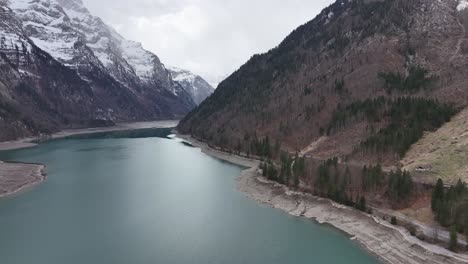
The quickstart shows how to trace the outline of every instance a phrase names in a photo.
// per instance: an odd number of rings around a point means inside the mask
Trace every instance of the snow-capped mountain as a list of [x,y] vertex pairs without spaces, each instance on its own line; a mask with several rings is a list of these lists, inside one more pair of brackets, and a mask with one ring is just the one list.
[[92,15],[83,4],[81,0],[0,0],[0,130],[9,132],[7,136],[0,134],[0,140],[70,127],[102,125],[114,122],[180,118],[196,106],[191,88],[173,80],[171,72],[163,65],[157,56],[146,50],[139,43],[127,40],[106,24],[99,18]]
[[192,97],[197,105],[201,103],[214,92],[214,88],[206,81],[201,77],[189,71],[185,70],[175,67],[167,67],[171,73],[173,80],[178,83],[188,92],[189,92]]
[[130,89],[137,89],[143,86],[148,89],[165,89],[176,95],[182,93],[179,86],[173,83],[168,72],[157,56],[143,49],[141,44],[125,39],[104,23],[101,19],[90,14],[81,0],[10,0],[10,6],[22,21],[24,29],[33,42],[39,47],[67,66],[78,69],[83,66],[92,63],[106,70],[116,79]]
[[[23,29],[22,24],[4,1],[0,1],[0,132],[0,140],[10,139],[23,136],[28,136],[42,132],[49,132],[57,130],[61,127],[71,126],[105,125],[108,121],[103,117],[104,109],[117,108],[116,102],[112,100],[103,100],[94,93],[88,82],[79,77],[76,71],[71,70],[55,60],[48,54],[37,47],[29,38]],[[111,96],[116,96],[109,92],[100,94]],[[116,111],[116,115],[123,115],[123,111]],[[135,107],[131,100],[128,105]]]

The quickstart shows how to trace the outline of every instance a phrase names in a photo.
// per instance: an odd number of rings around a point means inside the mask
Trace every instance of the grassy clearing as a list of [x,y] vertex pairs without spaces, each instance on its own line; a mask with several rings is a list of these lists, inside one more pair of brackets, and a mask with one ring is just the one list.
[[[435,132],[426,134],[419,142],[412,146],[402,161],[404,169],[413,172],[416,180],[431,181],[435,182],[438,178],[442,178],[447,183],[454,184],[459,178],[468,182],[468,108],[461,112],[445,125]],[[418,172],[418,168],[426,168],[430,171],[422,172]]]

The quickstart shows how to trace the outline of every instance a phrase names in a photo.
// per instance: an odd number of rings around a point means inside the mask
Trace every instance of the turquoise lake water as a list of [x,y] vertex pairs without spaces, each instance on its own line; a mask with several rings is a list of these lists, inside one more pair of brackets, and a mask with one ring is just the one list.
[[242,168],[217,160],[202,153],[199,149],[186,146],[174,140],[159,138],[139,139],[91,139],[54,141],[32,148],[0,153],[0,159],[46,164],[48,177],[46,182],[20,195],[0,200],[0,264],[203,264],[214,263],[218,264],[263,263],[369,264],[379,262],[340,232],[330,227],[317,224],[309,220],[290,216],[278,210],[261,206],[236,190],[236,179]]

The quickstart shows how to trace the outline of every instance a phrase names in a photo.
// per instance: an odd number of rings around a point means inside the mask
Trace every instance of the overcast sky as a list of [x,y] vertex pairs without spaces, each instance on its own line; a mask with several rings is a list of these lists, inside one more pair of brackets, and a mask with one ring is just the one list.
[[85,4],[92,13],[100,17],[108,24],[112,26],[126,38],[143,43],[144,48],[158,55],[164,64],[187,69],[199,74],[211,83],[217,83],[229,75],[249,59],[253,54],[265,52],[279,44],[291,31],[300,25],[312,19],[325,7],[334,1],[332,0],[181,0],[83,0]]

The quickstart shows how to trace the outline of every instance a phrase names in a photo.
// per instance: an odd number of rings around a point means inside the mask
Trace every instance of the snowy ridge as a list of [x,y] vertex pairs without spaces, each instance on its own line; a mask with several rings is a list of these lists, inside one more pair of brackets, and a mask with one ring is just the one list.
[[214,92],[214,88],[201,77],[189,71],[174,67],[169,66],[168,69],[171,73],[173,80],[179,84],[185,90],[191,95],[195,102],[198,105]]
[[[185,75],[176,75],[177,79],[173,79],[172,72],[168,70],[156,55],[144,49],[140,43],[126,39],[102,21],[99,17],[93,16],[80,0],[1,0],[3,11],[12,13],[17,21],[18,27],[13,29],[9,32],[5,26],[0,28],[0,49],[15,51],[24,47],[30,50],[29,43],[33,43],[63,65],[75,70],[82,78],[90,83],[86,75],[97,71],[109,76],[137,96],[143,96],[144,91],[149,91],[153,95],[169,92],[173,96],[180,98],[186,104],[194,104],[200,96],[196,92],[199,88],[200,82],[204,82],[200,77],[181,70]],[[17,34],[17,32],[24,32],[24,34]]]
[[137,42],[125,40],[122,40],[121,45],[121,49],[123,57],[128,61],[135,71],[138,76],[142,78],[150,78],[154,70],[154,64],[158,62],[157,57],[153,54],[143,49],[142,45]]
[[[20,18],[28,34],[36,45],[64,64],[76,68],[83,66],[83,53],[89,53],[88,48],[92,51],[92,55],[98,59],[102,67],[119,81],[126,84],[130,79],[135,83],[149,84],[159,83],[166,89],[177,95],[177,87],[173,87],[168,73],[155,55],[148,51],[144,50],[141,44],[125,39],[108,26],[99,18],[92,15],[86,8],[80,0],[10,0],[10,7]],[[76,48],[78,44],[84,44],[84,47]],[[127,85],[130,89],[134,84]]]
[[[111,70],[116,67],[123,69],[128,74],[133,75],[145,82],[149,81],[153,78],[162,77],[156,75],[162,70],[162,65],[156,55],[144,49],[140,43],[124,39],[123,37],[108,26],[100,19],[92,15],[86,8],[80,0],[58,0],[64,8],[65,12],[68,14],[76,28],[81,28],[80,33],[85,36],[87,44],[105,67]],[[175,93],[174,89],[168,89]],[[115,77],[120,77],[117,73]],[[90,34],[89,32],[95,32]]]
[[173,80],[176,81],[180,82],[181,81],[194,82],[195,80],[198,76],[194,74],[189,71],[181,69],[176,67],[170,66],[168,66],[168,68],[173,74]]

